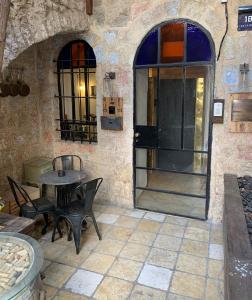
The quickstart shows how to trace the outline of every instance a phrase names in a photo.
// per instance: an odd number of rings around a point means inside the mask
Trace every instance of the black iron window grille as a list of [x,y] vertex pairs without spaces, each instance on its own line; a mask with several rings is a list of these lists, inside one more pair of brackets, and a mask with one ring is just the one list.
[[96,59],[92,47],[87,42],[78,40],[68,43],[61,51],[57,60],[55,61],[57,65],[57,70],[56,72],[58,80],[58,95],[54,96],[59,99],[59,118],[56,119],[59,123],[56,130],[60,132],[62,140],[67,140],[93,143],[97,142],[97,127],[96,104]]

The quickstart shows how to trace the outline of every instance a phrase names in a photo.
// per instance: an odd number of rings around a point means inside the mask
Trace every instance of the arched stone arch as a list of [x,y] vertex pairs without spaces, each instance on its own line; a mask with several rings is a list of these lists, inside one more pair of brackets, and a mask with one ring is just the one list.
[[79,0],[75,1],[37,0],[28,1],[22,0],[17,1],[13,1],[13,6],[11,9],[7,28],[7,32],[3,66],[5,67],[21,53],[34,44],[38,43],[58,34],[63,33],[82,33],[88,30],[88,21],[86,16],[84,13],[84,1]]

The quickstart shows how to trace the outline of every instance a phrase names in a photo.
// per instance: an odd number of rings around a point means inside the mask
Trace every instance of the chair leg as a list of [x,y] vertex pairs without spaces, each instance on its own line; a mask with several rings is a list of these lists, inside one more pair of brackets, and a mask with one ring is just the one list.
[[56,228],[58,232],[61,239],[63,236],[62,231],[61,231],[59,223],[60,219],[60,217],[58,217],[54,216],[53,228],[52,239],[51,239],[53,243],[55,239],[56,230]]
[[46,234],[47,228],[49,224],[48,213],[43,213],[43,216],[45,221],[45,225],[42,230],[42,233],[43,235]]
[[92,220],[94,224],[95,229],[99,239],[100,241],[102,239],[101,235],[99,231],[98,226],[96,222],[95,216],[94,215],[92,211],[91,216]]
[[76,254],[79,254],[80,250],[80,244],[81,232],[81,228],[83,219],[81,218],[77,218],[79,219],[75,219],[73,223],[71,222],[72,231],[73,233],[74,239],[76,250]]

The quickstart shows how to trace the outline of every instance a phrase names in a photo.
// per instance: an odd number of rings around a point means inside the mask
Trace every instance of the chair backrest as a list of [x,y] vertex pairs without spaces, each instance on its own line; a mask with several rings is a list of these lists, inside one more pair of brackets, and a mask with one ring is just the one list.
[[61,170],[82,170],[82,161],[80,157],[76,155],[64,155],[54,158],[52,162],[53,168],[54,171]]
[[95,198],[95,196],[103,180],[102,178],[97,178],[95,179],[81,184],[77,187],[74,189],[73,198],[76,194],[80,200],[83,204],[85,211],[91,211],[92,209],[93,202]]
[[[11,178],[12,177],[7,176],[8,181],[12,191],[13,195],[18,206],[21,208],[22,204],[25,200],[26,203],[31,203],[35,210],[37,210],[35,205],[34,204],[31,200],[28,194],[22,186]],[[22,197],[20,200],[20,196]]]

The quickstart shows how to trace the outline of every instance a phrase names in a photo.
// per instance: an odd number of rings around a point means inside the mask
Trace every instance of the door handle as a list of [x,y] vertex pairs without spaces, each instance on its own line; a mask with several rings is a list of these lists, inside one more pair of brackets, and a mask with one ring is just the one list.
[[138,133],[135,133],[135,137],[138,138],[136,137],[140,137],[140,133],[136,132]]

